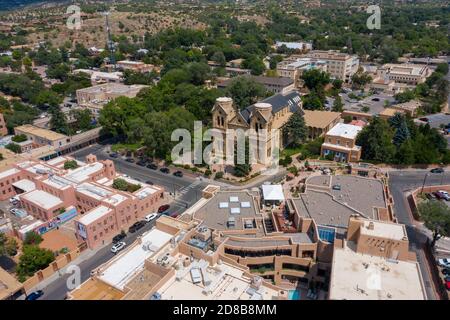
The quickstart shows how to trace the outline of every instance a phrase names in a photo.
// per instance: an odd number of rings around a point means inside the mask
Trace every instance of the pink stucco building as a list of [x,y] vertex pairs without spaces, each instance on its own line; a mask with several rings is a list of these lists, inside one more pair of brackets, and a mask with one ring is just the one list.
[[[86,241],[89,247],[93,248],[108,241],[121,230],[125,230],[131,225],[146,215],[156,211],[160,205],[165,202],[163,187],[146,184],[116,173],[114,163],[110,160],[98,161],[94,155],[88,155],[85,162],[75,160],[78,166],[74,169],[64,169],[64,164],[73,159],[69,157],[60,157],[47,161],[27,161],[16,164],[10,169],[0,173],[0,200],[5,200],[13,196],[18,195],[23,208],[31,215],[41,220],[46,221],[54,218],[71,206],[77,208],[78,216],[75,220],[76,236],[80,241]],[[115,178],[122,178],[130,184],[140,185],[139,189],[132,193],[118,190],[112,187]]]

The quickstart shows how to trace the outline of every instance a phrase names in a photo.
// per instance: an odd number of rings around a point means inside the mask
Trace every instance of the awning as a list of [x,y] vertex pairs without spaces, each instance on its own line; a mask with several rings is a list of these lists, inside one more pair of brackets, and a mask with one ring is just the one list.
[[263,195],[264,200],[271,201],[282,201],[285,199],[281,185],[262,185]]

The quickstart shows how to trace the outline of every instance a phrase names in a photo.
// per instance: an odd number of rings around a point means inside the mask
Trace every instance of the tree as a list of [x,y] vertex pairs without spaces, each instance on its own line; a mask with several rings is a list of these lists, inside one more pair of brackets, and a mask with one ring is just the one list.
[[362,68],[360,68],[356,73],[352,75],[351,79],[352,83],[352,86],[356,89],[360,89],[365,87],[365,85],[371,82],[372,78],[367,72],[363,72]]
[[26,245],[39,245],[43,240],[42,236],[37,233],[33,231],[30,231],[26,233],[24,243]]
[[62,102],[63,98],[53,91],[49,90],[43,90],[35,97],[34,102],[38,107],[43,108],[49,107],[52,108],[58,107],[61,102]]
[[396,153],[395,158],[397,163],[400,164],[409,165],[414,164],[415,160],[415,153],[413,147],[413,146],[410,140],[406,140],[401,144]]
[[211,56],[211,60],[217,63],[222,67],[225,67],[226,65],[226,60],[225,56],[222,51],[217,51]]
[[249,160],[249,155],[250,149],[249,144],[249,140],[247,137],[245,140],[244,161],[244,163],[238,163],[238,161],[237,142],[234,149],[237,151],[235,151],[234,164],[235,162],[234,170],[233,174],[237,177],[245,177],[249,175],[252,169],[252,167]]
[[0,233],[0,256],[4,255],[5,256],[14,256],[17,254],[18,246],[17,241],[13,238],[8,238],[4,233]]
[[311,93],[303,97],[303,105],[304,109],[309,110],[322,110],[323,108],[323,104],[319,96],[313,92],[311,92]]
[[415,94],[413,90],[406,89],[405,91],[397,94],[395,96],[396,102],[397,100],[400,104],[401,103],[407,102],[414,99],[415,98]]
[[307,128],[304,119],[303,115],[299,112],[294,112],[290,117],[286,123],[283,127],[283,131],[284,141],[289,143],[294,146],[297,146],[304,142],[307,136]]
[[391,129],[386,121],[378,117],[373,117],[369,125],[364,127],[357,136],[356,144],[362,147],[362,158],[365,159],[388,163],[393,160],[395,152],[395,148],[392,143],[393,135],[393,130]]
[[27,140],[27,136],[24,134],[18,134],[20,135],[16,135],[11,138],[11,140],[18,143],[23,142]]
[[233,79],[230,84],[225,91],[226,95],[231,97],[237,107],[241,110],[257,102],[258,98],[264,97],[266,94],[266,89],[261,84],[257,83],[252,79],[248,77],[242,76],[244,77],[238,77]]
[[446,237],[450,236],[450,209],[445,203],[434,200],[421,202],[418,206],[418,212],[425,225],[433,234],[432,239],[431,246],[433,249],[437,241],[442,237]]
[[88,109],[75,109],[70,111],[71,116],[73,116],[75,120],[76,124],[76,129],[79,130],[85,131],[93,128],[92,121],[92,114],[90,110]]
[[76,160],[66,160],[64,164],[64,168],[65,170],[74,169],[78,168],[78,165]]
[[317,91],[322,90],[329,82],[330,84],[330,79],[329,74],[325,72],[318,69],[313,68],[304,72],[303,73],[301,77],[304,81],[305,85],[309,90],[313,90]]
[[343,112],[343,105],[341,97],[338,94],[335,99],[333,103],[332,111],[337,112]]
[[334,79],[332,83],[333,88],[338,91],[342,89],[343,80],[338,79]]
[[253,55],[243,61],[242,63],[242,67],[246,68],[251,70],[251,74],[254,75],[260,75],[266,70],[265,65],[261,58],[255,55]]
[[32,276],[37,271],[45,268],[49,266],[51,262],[53,262],[55,258],[53,252],[47,249],[42,249],[35,245],[24,245],[22,249],[22,255],[20,256],[18,265],[16,271],[18,277],[21,282],[25,281],[27,277]]
[[114,179],[112,187],[119,190],[123,191],[127,191],[128,187],[128,182],[125,180],[121,178],[116,178],[118,179]]
[[4,147],[7,149],[8,149],[13,152],[17,154],[21,153],[22,151],[20,145],[11,142],[11,143],[8,144]]
[[65,134],[69,134],[70,130],[68,125],[66,116],[61,110],[58,106],[54,106],[49,109],[49,113],[51,117],[49,123],[51,130],[53,130],[59,133]]

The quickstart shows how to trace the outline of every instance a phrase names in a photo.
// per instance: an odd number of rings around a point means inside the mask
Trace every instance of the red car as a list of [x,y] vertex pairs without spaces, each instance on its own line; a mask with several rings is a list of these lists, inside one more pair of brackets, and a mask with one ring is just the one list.
[[170,207],[170,205],[163,205],[158,208],[158,213],[160,214],[166,212]]
[[450,280],[446,280],[445,283],[446,289],[449,290],[450,290]]

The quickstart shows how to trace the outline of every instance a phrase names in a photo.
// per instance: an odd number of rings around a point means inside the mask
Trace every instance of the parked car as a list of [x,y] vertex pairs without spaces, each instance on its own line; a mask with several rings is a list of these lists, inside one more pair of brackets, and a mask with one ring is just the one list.
[[341,186],[338,184],[334,185],[333,185],[332,189],[335,190],[341,190]]
[[432,200],[436,200],[436,196],[432,193],[426,193],[426,195],[427,199]]
[[168,205],[163,205],[158,208],[158,213],[160,214],[166,212],[170,207],[170,205],[166,204]]
[[15,208],[12,208],[9,210],[12,214],[16,215],[19,210]]
[[446,280],[445,282],[445,286],[447,290],[450,290],[450,280]]
[[183,172],[179,171],[177,171],[173,173],[174,176],[182,178],[183,176]]
[[372,98],[371,100],[377,102],[381,101],[380,100],[380,98],[374,97],[376,98]]
[[170,173],[170,170],[168,168],[164,167],[160,169],[161,172],[166,174]]
[[132,163],[136,162],[135,161],[135,159],[130,157],[126,158],[126,161]]
[[425,117],[423,117],[418,119],[421,121],[426,122],[428,123],[429,121],[429,119]]
[[111,154],[110,152],[110,157],[114,158],[118,158],[118,153],[114,152],[112,152]]
[[144,182],[149,185],[153,185],[154,184],[151,180],[148,180]]
[[448,276],[450,276],[450,268],[443,268],[441,271],[443,275]]
[[437,191],[440,193],[444,200],[445,199],[446,201],[450,201],[450,195],[447,191],[441,190]]
[[114,242],[112,243],[117,243],[119,242],[126,237],[126,234],[125,233],[121,233],[113,237],[112,241]]
[[116,243],[112,246],[111,251],[111,252],[115,254],[116,253],[123,249],[126,245],[126,243],[122,241]]
[[156,164],[152,163],[151,163],[146,166],[146,167],[150,169],[155,170],[158,168]]
[[135,223],[129,228],[129,232],[132,233],[136,232],[137,231],[143,227],[145,226],[145,221],[139,221]]
[[153,220],[158,217],[158,214],[156,213],[152,213],[144,217],[144,220],[148,222],[149,222]]
[[442,200],[444,199],[443,195],[439,192],[433,192],[433,194],[438,200]]
[[444,258],[442,259],[438,259],[438,265],[443,267],[446,268],[450,268],[450,258]]
[[146,166],[146,161],[144,160],[139,160],[136,164],[140,166]]
[[434,168],[429,171],[432,173],[443,173],[444,171],[444,169],[442,168]]
[[26,296],[26,300],[36,300],[40,298],[44,293],[42,290],[39,290],[35,291]]

